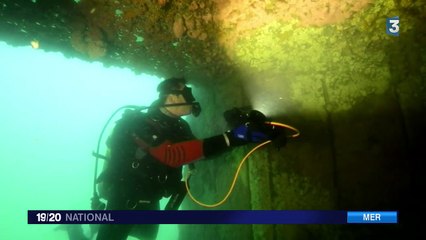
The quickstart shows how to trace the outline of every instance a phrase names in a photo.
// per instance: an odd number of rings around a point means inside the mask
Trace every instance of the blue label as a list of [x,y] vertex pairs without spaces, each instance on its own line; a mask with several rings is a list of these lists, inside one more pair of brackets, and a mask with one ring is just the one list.
[[395,36],[399,36],[400,25],[400,20],[398,16],[394,17],[388,18],[386,20],[386,33],[389,35]]
[[378,212],[362,211],[348,211],[347,214],[347,223],[398,223],[397,215],[397,211],[382,211]]

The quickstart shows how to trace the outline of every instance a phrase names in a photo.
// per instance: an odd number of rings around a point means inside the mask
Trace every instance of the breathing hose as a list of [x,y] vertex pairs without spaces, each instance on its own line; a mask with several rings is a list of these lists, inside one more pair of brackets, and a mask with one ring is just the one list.
[[95,164],[94,174],[93,187],[93,197],[95,200],[99,200],[99,196],[96,189],[98,168],[99,159],[101,155],[100,154],[100,147],[104,133],[114,116],[123,109],[138,109],[143,110],[149,108],[147,107],[143,107],[132,105],[127,105],[119,108],[112,114],[105,124],[102,130],[98,139],[96,151],[92,154],[96,157]]
[[[192,175],[191,171],[187,171],[189,172],[185,178],[185,184],[187,191],[188,194],[192,201],[193,201],[199,205],[208,208],[214,208],[219,206],[223,204],[228,199],[234,188],[240,171],[244,163],[248,158],[251,154],[261,147],[268,144],[272,142],[273,141],[269,140],[259,144],[249,151],[240,162],[228,191],[224,198],[220,201],[216,203],[212,204],[206,204],[196,199],[192,194],[190,190],[189,183],[189,179]],[[296,138],[300,135],[300,131],[292,126],[281,123],[275,122],[267,122],[265,123],[274,126],[276,126],[292,130],[295,133],[286,137],[292,138]]]

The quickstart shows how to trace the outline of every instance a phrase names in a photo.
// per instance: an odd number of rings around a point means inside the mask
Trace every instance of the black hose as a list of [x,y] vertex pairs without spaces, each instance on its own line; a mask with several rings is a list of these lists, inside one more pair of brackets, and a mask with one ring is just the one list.
[[148,107],[144,107],[133,105],[127,105],[119,108],[113,113],[107,121],[102,130],[98,139],[96,151],[95,156],[96,157],[94,174],[93,191],[93,198],[95,199],[99,199],[98,192],[97,194],[96,188],[97,180],[98,164],[100,156],[101,156],[99,152],[100,150],[100,146],[102,139],[104,133],[110,122],[117,113],[123,109],[135,109],[140,111],[150,108]]

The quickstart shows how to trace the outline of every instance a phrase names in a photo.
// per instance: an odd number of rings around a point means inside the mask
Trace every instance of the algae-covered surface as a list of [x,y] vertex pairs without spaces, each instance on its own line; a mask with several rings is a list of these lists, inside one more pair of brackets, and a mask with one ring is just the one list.
[[247,34],[235,44],[234,53],[235,60],[243,66],[255,71],[275,71],[287,77],[292,94],[291,98],[308,110],[316,109],[318,101],[323,99],[323,87],[327,88],[328,99],[327,106],[330,110],[337,111],[349,110],[357,101],[370,94],[381,94],[389,88],[390,68],[387,51],[397,39],[385,34],[386,17],[400,15],[404,25],[401,29],[401,35],[413,29],[413,23],[408,16],[397,11],[397,7],[393,1],[376,1],[354,13],[352,17],[343,22],[331,24],[323,24],[319,26],[301,26],[301,22],[296,20],[286,21],[273,21]]

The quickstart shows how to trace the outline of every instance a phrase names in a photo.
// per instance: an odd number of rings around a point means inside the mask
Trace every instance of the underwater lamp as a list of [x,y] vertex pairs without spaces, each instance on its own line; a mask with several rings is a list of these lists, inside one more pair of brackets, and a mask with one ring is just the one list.
[[228,110],[223,113],[223,115],[229,127],[234,128],[242,124],[249,122],[257,125],[266,122],[267,120],[266,116],[261,112],[257,110],[250,109],[249,107],[243,107],[239,108],[235,107],[233,108]]

